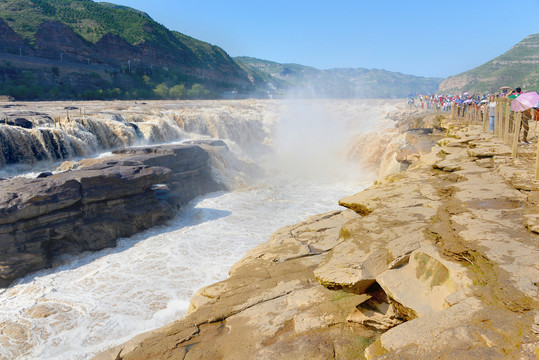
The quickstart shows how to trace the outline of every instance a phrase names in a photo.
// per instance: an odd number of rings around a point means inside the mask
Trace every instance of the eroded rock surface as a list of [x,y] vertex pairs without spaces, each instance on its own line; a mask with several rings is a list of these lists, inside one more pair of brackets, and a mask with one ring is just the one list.
[[51,266],[52,260],[57,255],[100,249],[115,246],[117,238],[129,236],[163,222],[175,216],[175,208],[203,194],[224,189],[223,185],[215,181],[211,174],[209,152],[203,148],[214,146],[222,148],[225,143],[209,142],[204,144],[173,145],[119,150],[111,158],[86,160],[74,165],[77,169],[38,179],[14,178],[3,180],[0,189],[0,287],[5,287],[14,280],[33,271]]
[[507,146],[496,142],[491,135],[481,133],[480,126],[443,122],[439,125],[449,130],[450,137],[440,140],[430,153],[418,156],[406,171],[383,178],[365,191],[341,200],[340,204],[349,209],[312,217],[302,223],[286,227],[276,232],[269,241],[253,249],[231,269],[229,279],[199,290],[192,300],[189,315],[165,327],[139,336],[98,356],[97,359],[356,359],[535,359],[539,348],[538,281],[539,238],[536,232],[539,197],[527,170],[509,157]]

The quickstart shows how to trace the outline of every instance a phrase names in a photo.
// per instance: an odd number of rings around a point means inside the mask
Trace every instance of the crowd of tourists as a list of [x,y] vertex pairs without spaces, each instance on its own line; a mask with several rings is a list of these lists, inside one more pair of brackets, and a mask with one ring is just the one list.
[[[490,131],[494,131],[496,111],[496,105],[500,102],[500,98],[509,98],[505,102],[510,101],[512,110],[515,111],[522,111],[522,121],[521,126],[522,142],[527,143],[527,138],[529,127],[529,120],[534,120],[539,121],[539,95],[534,91],[523,93],[520,87],[513,89],[504,86],[497,94],[486,93],[482,94],[471,94],[467,92],[460,94],[424,94],[410,95],[407,101],[409,108],[416,108],[429,111],[455,111],[456,117],[464,117],[473,111],[479,111],[482,117],[487,110],[489,119],[489,127]],[[513,104],[513,101],[523,94],[523,97],[517,100],[518,104]],[[522,101],[526,97],[526,102]]]

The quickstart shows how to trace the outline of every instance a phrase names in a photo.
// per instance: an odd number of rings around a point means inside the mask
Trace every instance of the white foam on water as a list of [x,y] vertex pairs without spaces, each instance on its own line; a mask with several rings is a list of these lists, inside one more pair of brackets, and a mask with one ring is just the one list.
[[[372,130],[383,122],[383,114],[393,106],[351,101],[304,101],[295,103],[240,102],[225,106],[216,105],[207,109],[187,108],[177,120],[183,125],[181,131],[190,136],[223,138],[235,154],[252,155],[253,162],[264,167],[268,175],[258,184],[242,181],[234,181],[243,185],[233,192],[212,194],[196,200],[181,210],[176,219],[165,226],[156,227],[127,239],[120,239],[116,248],[59,259],[53,268],[40,271],[21,279],[7,289],[0,289],[0,359],[87,359],[108,348],[126,341],[138,334],[163,326],[185,315],[191,298],[199,288],[226,278],[229,268],[249,250],[269,238],[272,233],[281,227],[299,222],[310,216],[338,209],[338,199],[362,190],[367,184],[361,171],[343,160],[342,151],[351,135]],[[148,124],[137,123],[141,129],[162,142],[182,140],[159,138],[160,124],[172,122],[159,115]],[[225,160],[219,166],[225,178],[237,177],[244,170]],[[269,146],[277,151],[269,158],[264,157]],[[265,110],[271,105],[277,105],[277,110]]]
[[155,228],[127,239],[121,239],[116,248],[65,258],[52,269],[44,270],[22,279],[15,285],[0,292],[0,328],[0,358],[15,359],[87,359],[107,348],[126,341],[138,334],[164,325],[185,315],[192,295],[201,287],[225,279],[230,267],[250,249],[269,238],[272,232],[283,226],[304,220],[308,216],[336,209],[338,198],[360,190],[365,185],[358,182],[329,180],[275,178],[241,191],[214,194],[197,200],[180,211],[179,215],[170,225]]

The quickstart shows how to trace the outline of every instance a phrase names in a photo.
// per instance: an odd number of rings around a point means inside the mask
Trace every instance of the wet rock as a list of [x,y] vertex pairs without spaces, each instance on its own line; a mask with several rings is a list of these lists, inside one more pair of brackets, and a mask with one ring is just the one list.
[[[167,168],[171,170],[171,175],[167,184],[170,190],[170,195],[166,200],[172,205],[176,207],[180,206],[188,202],[197,196],[211,192],[225,190],[224,186],[213,179],[209,162],[210,158],[209,150],[204,149],[203,147],[195,144],[181,144],[179,145],[165,145],[135,148],[120,149],[113,152],[121,161],[129,161],[151,166],[159,166]],[[216,147],[220,147],[221,142],[216,142]],[[224,148],[226,152],[229,148]]]
[[43,172],[39,174],[38,174],[36,178],[45,178],[53,175],[53,173],[51,172]]
[[113,158],[95,160],[77,169],[35,179],[15,178],[3,180],[0,189],[0,287],[5,287],[14,280],[31,272],[50,266],[53,258],[59,255],[99,249],[114,246],[117,238],[129,236],[172,218],[176,214],[172,206],[179,206],[202,194],[223,189],[222,185],[211,178],[208,152],[195,144],[119,150]]
[[217,140],[213,139],[206,140],[200,139],[202,140],[191,140],[185,141],[182,143],[187,144],[194,144],[203,145],[218,146],[222,146],[227,147],[226,143],[225,142],[221,140]]
[[17,118],[7,118],[6,123],[8,124],[6,125],[16,126],[28,129],[30,129],[34,126],[33,125],[32,121],[19,117],[15,117]]
[[144,136],[142,132],[140,130],[138,126],[134,123],[128,123],[128,125],[134,129],[136,134],[138,138],[143,138]]

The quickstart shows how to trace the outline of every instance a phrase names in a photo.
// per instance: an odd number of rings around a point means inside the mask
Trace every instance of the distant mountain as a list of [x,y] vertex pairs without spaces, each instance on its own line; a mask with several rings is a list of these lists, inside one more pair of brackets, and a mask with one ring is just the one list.
[[137,10],[108,3],[97,3],[90,0],[1,0],[0,10],[0,92],[21,92],[20,85],[27,85],[26,93],[16,97],[35,98],[115,96],[124,97],[164,97],[175,86],[185,86],[176,89],[178,93],[186,93],[193,84],[199,83],[198,89],[218,91],[237,89],[252,91],[253,85],[246,72],[220,48],[168,29],[154,21],[149,15]]
[[508,86],[513,88],[520,87],[525,91],[537,91],[539,88],[539,33],[528,36],[505,53],[486,63],[473,69],[445,79],[440,85],[439,92],[465,92],[463,91],[482,93],[488,91],[498,91],[501,86]]
[[91,0],[0,0],[0,95],[10,95],[19,100],[74,99],[110,99],[215,98],[225,93],[260,97],[294,95],[311,97],[364,98],[394,98],[405,97],[411,93],[432,93],[443,79],[421,77],[374,69],[342,69],[322,70],[295,64],[285,64],[245,57],[233,59],[221,48],[166,28],[152,19],[148,14],[135,9],[106,2],[95,2]]
[[350,68],[323,70],[296,64],[284,64],[248,57],[234,57],[251,76],[257,76],[265,83],[268,91],[277,94],[294,93],[306,96],[321,97],[354,98],[405,98],[411,93],[433,93],[438,87],[443,78],[428,78],[376,69]]

